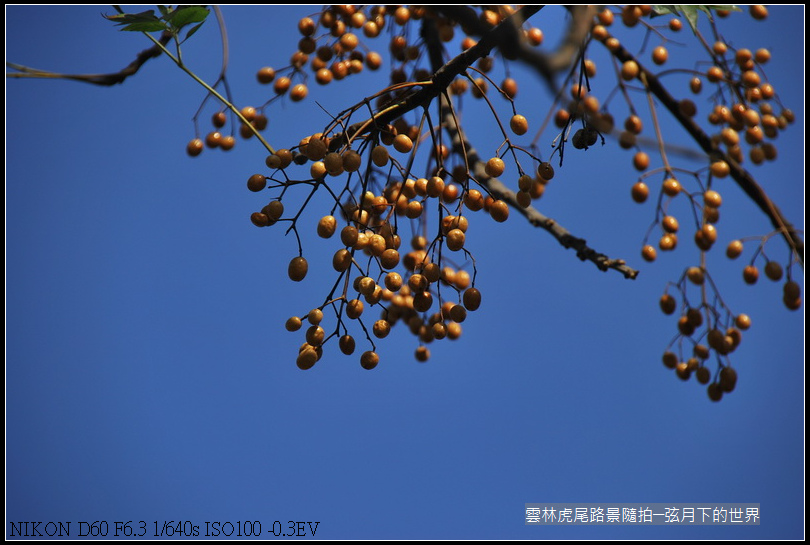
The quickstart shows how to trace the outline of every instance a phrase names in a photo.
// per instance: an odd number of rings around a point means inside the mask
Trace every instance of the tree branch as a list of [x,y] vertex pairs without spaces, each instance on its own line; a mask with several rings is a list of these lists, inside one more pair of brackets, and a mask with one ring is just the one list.
[[435,70],[430,83],[408,93],[395,105],[387,107],[378,115],[366,120],[352,124],[342,133],[335,136],[332,140],[342,145],[352,138],[358,135],[383,126],[407,113],[419,107],[425,107],[448,87],[454,78],[468,69],[475,61],[488,55],[491,50],[502,42],[505,38],[515,27],[519,27],[524,21],[540,10],[542,6],[524,6],[486,33],[479,42],[439,68]]
[[[103,86],[111,86],[122,83],[130,76],[134,75],[149,59],[159,56],[163,52],[157,44],[138,53],[135,60],[119,72],[104,74],[81,74],[77,75],[56,73],[32,68],[10,62],[6,62],[7,67],[20,71],[19,73],[7,73],[6,78],[32,78],[65,79],[73,80]],[[159,41],[164,47],[171,39],[171,33],[163,32]]]
[[[571,19],[566,32],[557,48],[552,53],[544,53],[531,46],[517,30],[519,26],[513,27],[511,32],[505,33],[504,42],[498,45],[507,57],[519,60],[537,71],[540,77],[546,81],[553,94],[557,92],[555,78],[557,74],[569,69],[575,61],[585,39],[590,31],[592,19],[598,10],[596,6],[584,5],[567,6]],[[491,28],[482,22],[473,8],[457,5],[433,7],[436,11],[457,22],[471,35],[484,36]]]

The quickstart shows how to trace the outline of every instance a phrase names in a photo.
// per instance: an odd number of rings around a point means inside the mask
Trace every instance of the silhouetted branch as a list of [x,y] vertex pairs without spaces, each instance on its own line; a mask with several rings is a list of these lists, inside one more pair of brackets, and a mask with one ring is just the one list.
[[[104,86],[110,86],[122,83],[129,77],[137,73],[141,66],[150,59],[159,56],[163,51],[156,45],[142,51],[137,55],[135,60],[119,72],[104,74],[61,74],[32,68],[10,62],[6,62],[7,67],[20,71],[5,74],[7,78],[34,78],[57,79],[66,79]],[[171,33],[165,31],[159,41],[164,46],[171,40]]]

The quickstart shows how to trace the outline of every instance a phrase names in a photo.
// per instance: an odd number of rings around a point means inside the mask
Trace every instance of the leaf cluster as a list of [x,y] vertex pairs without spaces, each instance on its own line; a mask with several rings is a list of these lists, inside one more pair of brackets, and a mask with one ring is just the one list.
[[196,5],[186,5],[175,8],[159,5],[160,16],[156,15],[154,10],[149,10],[133,14],[123,12],[119,6],[113,6],[119,14],[103,16],[107,19],[123,26],[120,30],[125,31],[148,32],[170,32],[175,38],[179,37],[181,30],[188,25],[194,24],[187,33],[183,41],[192,36],[204,23],[210,12],[207,7]]

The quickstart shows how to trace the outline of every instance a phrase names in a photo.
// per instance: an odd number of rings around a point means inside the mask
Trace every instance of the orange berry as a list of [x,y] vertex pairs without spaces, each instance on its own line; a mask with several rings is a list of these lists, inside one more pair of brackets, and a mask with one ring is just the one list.
[[497,177],[504,173],[505,165],[503,160],[497,157],[493,157],[487,161],[485,166],[485,170],[488,175],[492,177]]
[[508,218],[509,214],[509,210],[508,205],[503,200],[497,200],[492,203],[490,210],[490,215],[495,221],[500,223],[505,222]]
[[638,64],[633,60],[629,60],[624,62],[621,68],[621,76],[625,81],[629,81],[635,79],[638,75],[640,70]]
[[393,145],[396,150],[401,153],[407,153],[411,151],[413,147],[413,142],[409,136],[404,134],[399,134],[394,138]]
[[726,161],[723,160],[719,160],[712,163],[710,169],[712,175],[719,178],[723,178],[727,177],[730,173],[730,167]]
[[672,178],[667,178],[663,183],[663,191],[667,196],[673,197],[679,194],[681,190],[681,184],[676,179]]
[[634,156],[633,161],[634,166],[637,170],[642,171],[646,170],[649,166],[649,157],[646,153],[642,151],[638,151]]
[[744,281],[748,284],[752,285],[756,283],[759,277],[759,272],[756,266],[750,265],[745,267],[743,271],[743,275]]
[[668,52],[666,48],[662,46],[657,46],[654,50],[652,54],[652,58],[654,63],[660,65],[664,64],[668,58]]
[[189,156],[194,157],[198,156],[203,151],[204,147],[204,143],[202,139],[197,138],[190,141],[187,146],[186,150]]
[[275,78],[275,70],[270,67],[262,67],[257,73],[257,80],[262,84],[267,84],[272,83]]
[[516,114],[511,118],[510,123],[510,127],[516,135],[521,135],[525,134],[528,130],[528,122],[526,118],[522,115]]
[[743,249],[743,245],[742,241],[738,240],[732,240],[729,244],[726,250],[726,255],[731,259],[736,259],[742,253]]
[[291,100],[296,101],[301,101],[307,96],[308,92],[306,85],[302,84],[297,84],[292,88],[290,92],[290,96]]

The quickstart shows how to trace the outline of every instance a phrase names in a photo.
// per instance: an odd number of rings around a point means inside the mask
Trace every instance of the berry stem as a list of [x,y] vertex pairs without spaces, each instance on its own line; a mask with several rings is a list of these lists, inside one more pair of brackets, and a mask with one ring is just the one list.
[[181,69],[207,90],[211,94],[219,100],[235,114],[255,135],[270,154],[274,154],[275,150],[266,141],[259,132],[241,113],[234,105],[184,65],[181,60],[166,49],[164,45],[148,33],[143,33],[151,40]]

